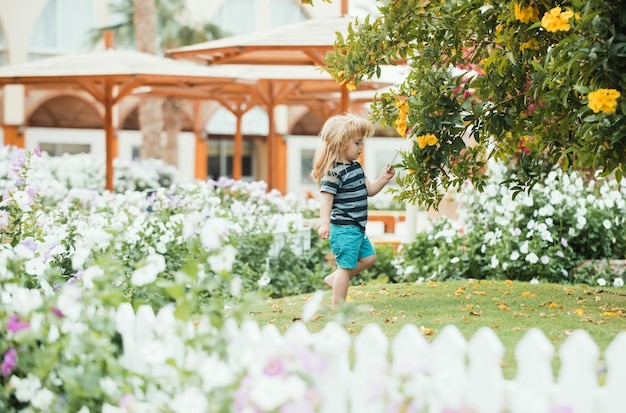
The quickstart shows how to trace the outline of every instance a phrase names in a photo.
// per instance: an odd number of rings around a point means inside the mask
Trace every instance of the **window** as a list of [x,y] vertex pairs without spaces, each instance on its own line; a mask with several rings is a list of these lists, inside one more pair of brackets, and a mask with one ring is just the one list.
[[82,0],[48,0],[35,26],[30,42],[29,61],[62,53],[82,51],[89,49],[88,38],[88,31],[95,27],[95,22],[93,14],[93,2]]
[[[208,139],[208,177],[215,180],[223,176],[232,177],[234,142],[231,140],[224,140]],[[242,143],[242,180],[249,180],[253,179],[253,157],[252,142],[245,139]]]
[[270,10],[270,22],[273,27],[299,22],[307,19],[307,17],[300,6],[292,0],[272,0]]
[[49,156],[60,156],[64,154],[73,154],[90,153],[92,147],[88,144],[73,144],[53,143],[49,143],[39,142],[39,148],[42,152],[46,152]]
[[214,22],[224,30],[232,35],[239,35],[262,30],[266,30],[271,28],[301,21],[307,19],[299,0],[226,0],[223,4],[215,17]]

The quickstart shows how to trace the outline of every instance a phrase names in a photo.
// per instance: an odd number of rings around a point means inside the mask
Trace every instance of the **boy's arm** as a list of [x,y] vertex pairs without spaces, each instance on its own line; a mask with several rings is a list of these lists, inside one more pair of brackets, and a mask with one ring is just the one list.
[[318,230],[319,236],[323,239],[328,239],[330,232],[330,218],[334,196],[333,194],[326,192],[321,192],[320,203],[320,226]]
[[388,184],[395,174],[395,170],[391,164],[386,164],[377,180],[372,182],[366,179],[366,184],[367,188],[368,196],[373,196],[379,193],[386,184]]

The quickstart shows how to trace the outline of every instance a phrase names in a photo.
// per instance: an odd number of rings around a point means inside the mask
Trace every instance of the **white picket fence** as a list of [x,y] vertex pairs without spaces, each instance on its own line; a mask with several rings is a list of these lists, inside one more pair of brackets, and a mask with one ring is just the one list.
[[[238,326],[231,322],[223,332],[228,338],[227,358],[219,371],[226,365],[233,371],[226,376],[239,377],[250,395],[248,403],[257,403],[249,411],[279,411],[283,404],[315,394],[316,410],[285,410],[330,413],[436,413],[626,413],[626,331],[617,335],[600,359],[599,347],[584,330],[576,330],[558,347],[560,367],[557,375],[552,368],[556,349],[539,329],[530,329],[515,346],[516,371],[514,379],[504,379],[501,366],[505,349],[495,332],[487,327],[481,328],[467,341],[455,326],[445,326],[432,341],[427,340],[415,325],[408,324],[390,341],[376,324],[367,325],[358,335],[352,336],[339,324],[332,322],[316,333],[311,333],[303,322],[297,322],[282,335],[274,325],[259,326],[250,320]],[[142,310],[134,317],[126,310],[123,335],[126,351],[128,342],[141,348],[141,341],[156,335],[147,333],[146,319],[156,328],[162,323]],[[141,352],[130,352],[134,363],[141,363]]]

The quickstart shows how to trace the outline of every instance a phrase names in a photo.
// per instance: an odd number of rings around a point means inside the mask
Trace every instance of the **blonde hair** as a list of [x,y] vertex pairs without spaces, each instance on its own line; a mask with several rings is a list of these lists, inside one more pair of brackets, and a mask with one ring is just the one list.
[[324,124],[319,135],[322,141],[315,153],[311,176],[319,186],[323,177],[329,174],[332,170],[336,161],[339,159],[349,145],[354,139],[365,138],[374,134],[374,125],[368,120],[355,114],[349,113],[330,117]]

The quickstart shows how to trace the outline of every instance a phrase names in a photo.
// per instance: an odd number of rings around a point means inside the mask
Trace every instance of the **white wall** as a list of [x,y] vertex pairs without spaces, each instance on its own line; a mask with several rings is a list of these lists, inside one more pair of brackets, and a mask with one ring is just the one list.
[[[55,128],[37,128],[31,127],[26,130],[25,148],[29,150],[39,147],[41,143],[80,144],[86,144],[90,145],[90,152],[104,155],[106,151],[104,130],[69,129]],[[195,177],[195,163],[191,161],[195,159],[195,137],[193,133],[189,132],[180,132],[178,140],[178,167],[180,174],[181,181],[192,181]],[[133,147],[137,147],[141,145],[141,134],[137,131],[120,131],[118,135],[118,156],[122,159],[132,159],[132,155]]]

